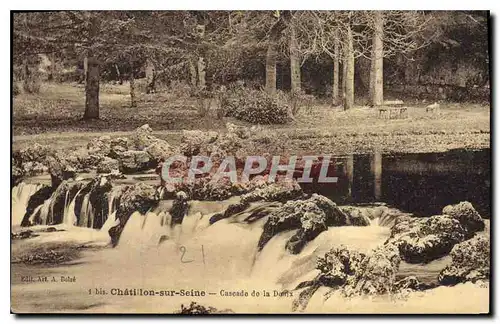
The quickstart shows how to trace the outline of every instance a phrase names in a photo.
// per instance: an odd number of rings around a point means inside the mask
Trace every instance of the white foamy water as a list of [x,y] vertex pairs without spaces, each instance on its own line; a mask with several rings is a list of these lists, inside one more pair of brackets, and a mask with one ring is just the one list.
[[[51,244],[82,244],[101,247],[97,250],[85,250],[82,257],[69,265],[53,267],[39,267],[14,264],[12,284],[12,310],[22,312],[66,312],[169,313],[180,310],[180,304],[189,305],[192,300],[202,305],[231,310],[238,313],[292,312],[292,301],[299,295],[295,291],[292,296],[274,296],[280,292],[293,289],[301,282],[312,279],[318,274],[315,268],[316,258],[334,247],[342,245],[365,253],[384,242],[389,234],[389,228],[377,225],[377,221],[366,227],[331,227],[306,245],[301,253],[292,256],[285,249],[285,243],[296,231],[282,232],[273,237],[260,252],[256,249],[265,218],[250,224],[243,222],[245,215],[228,218],[209,226],[209,219],[216,212],[223,210],[229,202],[191,202],[190,211],[181,224],[173,225],[168,209],[172,203],[165,201],[165,206],[154,209],[145,214],[133,213],[124,228],[118,246],[111,249],[108,230],[118,223],[115,211],[110,208],[110,214],[101,230],[73,226],[75,218],[69,215],[66,222],[55,227],[65,231],[54,233],[40,233],[39,237],[13,242],[14,251]],[[326,299],[329,288],[320,288],[312,297],[304,312],[341,313],[487,312],[489,288],[468,283],[450,287],[440,287],[423,292],[415,292],[403,299],[395,299],[390,296],[346,299],[335,294]],[[117,291],[126,289],[168,291],[205,291],[207,296],[116,296]],[[57,282],[22,283],[21,276],[39,276],[56,277]],[[226,294],[243,292],[249,293],[247,297],[227,297]],[[60,282],[60,276],[76,277],[76,282]],[[430,266],[434,272],[443,261],[438,260]],[[34,226],[32,230],[39,231],[47,226]],[[96,293],[105,291],[106,295]],[[13,211],[22,209],[18,206]],[[420,271],[425,272],[425,265]]]
[[20,184],[12,188],[12,226],[20,225],[25,214],[29,199],[33,194],[44,186],[40,184],[30,184],[22,182]]

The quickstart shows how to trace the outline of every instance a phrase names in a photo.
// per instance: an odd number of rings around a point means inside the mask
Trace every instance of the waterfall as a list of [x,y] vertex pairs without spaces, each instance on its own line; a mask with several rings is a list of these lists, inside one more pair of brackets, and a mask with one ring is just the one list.
[[[93,222],[93,212],[92,205],[89,199],[90,199],[90,193],[86,193],[84,197],[81,207],[79,220],[78,222],[78,226],[83,227],[88,227],[92,228]],[[90,224],[89,222],[90,219]]]
[[[52,201],[53,200],[49,198],[44,202],[40,209],[40,214],[39,216],[41,220],[41,224],[43,225],[47,225],[51,223],[48,223],[49,219],[48,218]],[[36,213],[33,214],[36,215]]]
[[[67,206],[65,202],[65,207],[63,220],[63,224],[67,225],[68,226],[75,226],[77,222],[77,218],[75,213],[75,209],[76,199],[82,190],[83,188],[76,193],[76,194],[68,205]],[[67,195],[68,197],[69,192],[68,190]]]
[[24,216],[30,197],[40,189],[44,186],[40,184],[32,184],[22,182],[16,186],[12,188],[12,226],[16,226],[20,225]]

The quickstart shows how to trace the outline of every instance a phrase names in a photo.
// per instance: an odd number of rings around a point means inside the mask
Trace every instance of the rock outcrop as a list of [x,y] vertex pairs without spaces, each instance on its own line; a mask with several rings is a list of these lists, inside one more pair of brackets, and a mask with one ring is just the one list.
[[340,210],[345,213],[348,217],[348,225],[357,226],[369,226],[371,222],[367,212],[365,212],[365,210],[355,207],[347,206],[342,206],[344,207],[340,207]]
[[449,205],[443,208],[442,214],[451,216],[456,219],[457,219],[467,232],[466,235],[469,238],[473,236],[476,232],[484,230],[485,226],[484,222],[482,218],[479,214],[474,208],[470,202],[461,202],[454,205]]
[[460,204],[448,206],[442,210],[447,214],[421,218],[404,216],[397,218],[395,224],[391,229],[391,235],[387,242],[396,245],[399,249],[402,259],[409,263],[426,263],[444,256],[450,253],[455,244],[459,243],[471,237],[477,231],[484,229],[484,223],[480,216],[474,209],[470,203],[460,203]]
[[107,176],[103,175],[99,175],[84,186],[78,193],[75,199],[75,207],[74,211],[76,218],[76,224],[81,227],[86,227],[98,229],[102,227],[107,218],[109,213],[108,194],[112,189],[112,185]]
[[391,228],[391,235],[387,242],[393,244],[399,248],[401,258],[408,263],[426,263],[444,256],[450,252],[454,245],[464,240],[467,233],[459,221],[447,215],[438,215],[436,216],[421,218],[403,217],[396,220],[396,224]]
[[154,167],[154,163],[152,161],[150,156],[147,152],[143,151],[135,150],[131,150],[120,153],[118,157],[119,165],[119,171],[125,174],[135,173],[143,171],[148,170]]
[[293,310],[304,309],[312,296],[318,288],[324,286],[332,288],[329,294],[324,297],[327,298],[334,292],[339,290],[342,295],[346,297],[350,297],[364,295],[378,295],[396,292],[400,289],[411,287],[405,287],[405,282],[397,281],[396,276],[401,261],[397,247],[393,245],[384,245],[378,247],[367,254],[361,253],[356,251],[352,251],[343,246],[332,249],[323,256],[318,258],[316,267],[320,272],[316,278],[310,281],[303,282],[295,289],[303,289],[293,304]]
[[128,220],[132,214],[137,211],[144,214],[153,207],[157,207],[159,200],[159,194],[155,187],[144,183],[138,183],[133,185],[127,186],[122,189],[122,194],[116,199],[119,199],[118,203],[118,207],[116,211],[116,218],[119,222],[119,224],[109,229],[108,232],[111,238],[112,245],[115,246],[118,244],[119,238]]
[[262,178],[254,178],[244,190],[251,191],[242,195],[241,200],[244,203],[248,203],[258,201],[275,201],[284,202],[301,197],[303,193],[302,189],[298,183],[294,180],[288,180],[284,179],[273,183],[260,183]]
[[355,275],[348,278],[346,287],[344,287],[344,294],[347,296],[362,295],[379,295],[393,292],[396,282],[396,275],[398,271],[401,260],[399,253],[398,248],[393,245],[384,245],[375,249],[364,258],[359,264],[356,269]]
[[455,245],[450,254],[452,258],[452,264],[443,269],[438,276],[438,281],[444,285],[454,285],[458,283],[469,281],[475,282],[479,280],[489,280],[490,274],[490,241],[489,236],[483,235],[478,235],[473,238]]
[[299,231],[289,239],[286,245],[286,249],[292,254],[296,254],[300,252],[306,244],[330,226],[342,226],[347,224],[347,216],[329,199],[321,195],[313,194],[311,198],[305,200],[289,201],[279,208],[270,214],[258,243],[259,250],[261,250],[274,235],[284,231],[297,229]]
[[97,172],[100,173],[110,173],[114,172],[119,171],[120,164],[118,160],[108,157],[104,157],[99,163],[97,166]]
[[180,147],[180,152],[185,156],[194,156],[202,154],[207,146],[208,145],[216,141],[219,135],[217,132],[205,132],[197,130],[183,130],[182,135]]
[[38,221],[33,221],[33,219],[37,219],[36,215],[34,215],[35,210],[41,205],[45,202],[45,200],[49,199],[54,192],[58,188],[54,188],[51,186],[43,186],[29,198],[25,214],[21,223],[21,226],[29,226],[33,225]]

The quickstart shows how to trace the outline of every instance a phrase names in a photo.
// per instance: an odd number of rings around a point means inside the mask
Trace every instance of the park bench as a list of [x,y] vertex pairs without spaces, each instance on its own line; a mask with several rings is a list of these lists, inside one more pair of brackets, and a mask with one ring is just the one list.
[[386,119],[404,119],[408,118],[408,108],[406,107],[381,107],[379,108],[378,109],[378,114],[379,118]]

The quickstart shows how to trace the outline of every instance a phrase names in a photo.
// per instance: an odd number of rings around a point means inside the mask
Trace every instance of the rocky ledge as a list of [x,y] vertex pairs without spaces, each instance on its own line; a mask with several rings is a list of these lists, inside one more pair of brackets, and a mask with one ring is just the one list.
[[443,209],[443,215],[419,218],[415,217],[403,216],[396,219],[396,223],[391,229],[391,235],[386,244],[393,244],[398,247],[402,259],[409,263],[426,263],[437,259],[449,254],[455,245],[467,239],[472,237],[475,233],[484,229],[484,221],[469,202],[462,202],[458,204],[447,206]]

